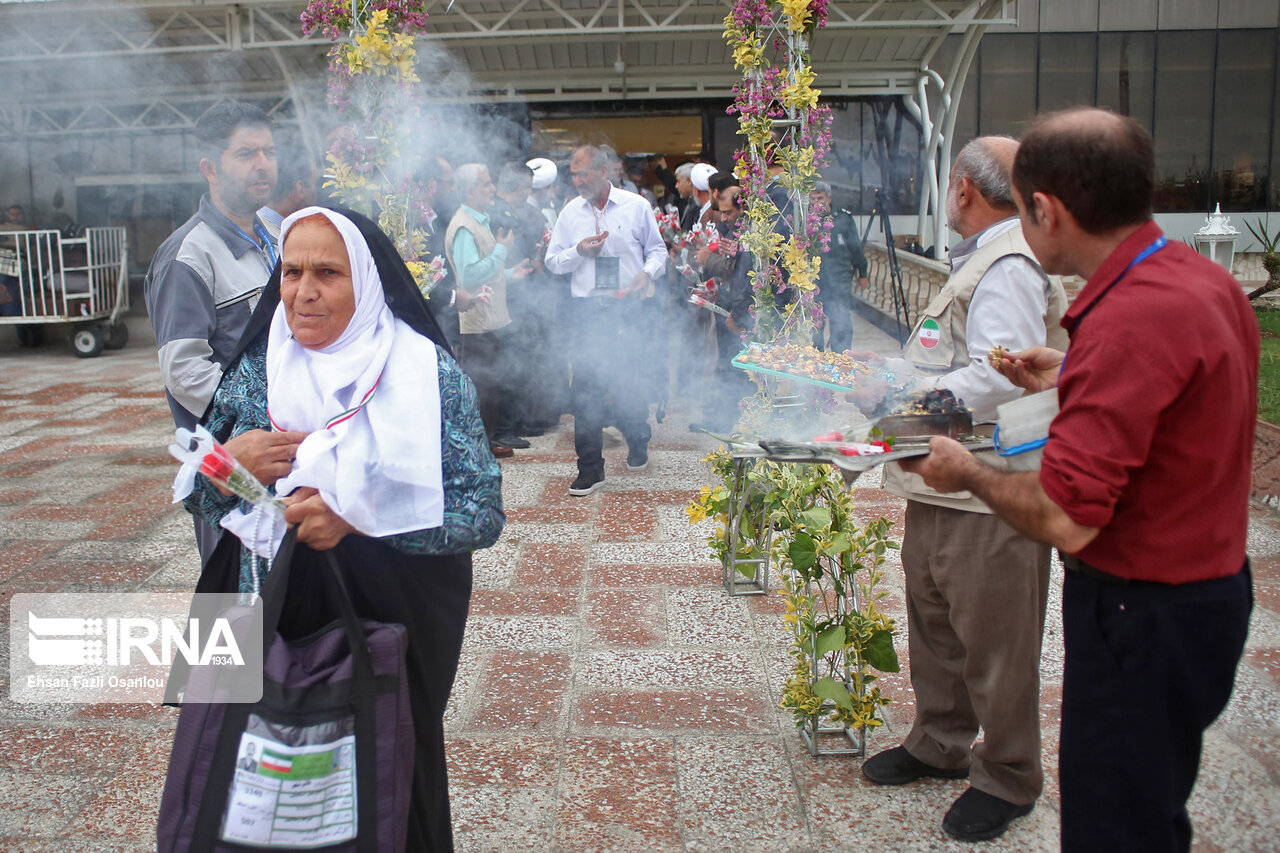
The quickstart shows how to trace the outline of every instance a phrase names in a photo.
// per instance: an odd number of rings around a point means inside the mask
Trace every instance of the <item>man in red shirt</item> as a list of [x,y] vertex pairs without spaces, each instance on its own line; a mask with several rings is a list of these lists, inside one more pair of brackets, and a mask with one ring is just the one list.
[[1150,218],[1154,165],[1152,138],[1136,121],[1094,108],[1040,116],[1023,136],[1014,167],[1015,194],[1027,241],[1048,273],[1080,274],[1088,283],[1061,322],[1071,335],[1070,355],[1040,347],[1011,354],[999,366],[1012,381],[1034,391],[1058,387],[1060,405],[1039,472],[1003,473],[985,465],[949,439],[934,438],[931,456],[910,466],[937,490],[970,490],[1026,536],[1058,546],[1067,570],[1063,594],[1065,661],[1060,755],[1063,850],[1190,850],[1191,824],[1185,808],[1198,768],[1203,732],[1227,705],[1246,635],[1253,598],[1245,547],[1259,352],[1259,328],[1241,288],[1228,272],[1163,234]]

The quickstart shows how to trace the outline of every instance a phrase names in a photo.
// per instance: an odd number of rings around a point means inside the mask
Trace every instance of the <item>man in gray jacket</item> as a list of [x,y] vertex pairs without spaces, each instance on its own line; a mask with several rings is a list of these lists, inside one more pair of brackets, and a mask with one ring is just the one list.
[[[200,147],[199,169],[208,182],[209,192],[202,197],[198,211],[157,249],[145,279],[144,298],[154,330],[166,396],[177,427],[191,428],[201,419],[277,261],[275,244],[256,211],[269,200],[278,179],[271,123],[264,111],[247,103],[225,102],[207,111],[195,125]],[[267,486],[288,473],[302,433],[255,431],[226,443],[231,452],[251,469],[265,474]],[[209,554],[217,538],[196,524],[202,556]]]

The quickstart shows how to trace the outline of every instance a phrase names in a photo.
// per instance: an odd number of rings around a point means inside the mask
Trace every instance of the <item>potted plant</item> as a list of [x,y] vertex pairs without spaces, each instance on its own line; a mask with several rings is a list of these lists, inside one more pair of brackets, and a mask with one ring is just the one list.
[[1261,219],[1252,223],[1246,222],[1246,226],[1251,234],[1263,248],[1263,265],[1268,274],[1268,278],[1265,283],[1248,294],[1251,301],[1280,288],[1280,229],[1273,234],[1268,233]]

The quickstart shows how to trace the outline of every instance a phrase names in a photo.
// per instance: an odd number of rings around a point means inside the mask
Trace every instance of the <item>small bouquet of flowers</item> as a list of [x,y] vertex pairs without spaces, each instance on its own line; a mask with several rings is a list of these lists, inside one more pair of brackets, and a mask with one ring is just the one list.
[[714,296],[709,298],[696,290],[691,292],[688,300],[690,304],[703,308],[726,318],[730,316],[730,312],[714,302]]
[[655,213],[660,233],[664,242],[668,247],[679,248],[683,235],[679,227],[679,214],[673,211],[665,213]]
[[446,276],[445,261],[444,257],[440,255],[436,255],[426,264],[426,270],[427,290],[430,291]]
[[690,255],[695,254],[698,249],[703,246],[715,228],[705,230],[700,222],[695,224],[688,232],[683,232],[680,236],[680,247],[688,249]]
[[175,435],[175,442],[168,447],[169,453],[182,464],[174,483],[174,503],[179,502],[188,496],[194,488],[196,473],[202,474],[214,484],[223,488],[259,508],[278,510],[281,516],[286,506],[265,487],[200,424],[193,430],[179,428]]
[[409,270],[423,296],[429,298],[431,292],[447,274],[444,256],[436,255],[429,261],[406,261],[406,266]]

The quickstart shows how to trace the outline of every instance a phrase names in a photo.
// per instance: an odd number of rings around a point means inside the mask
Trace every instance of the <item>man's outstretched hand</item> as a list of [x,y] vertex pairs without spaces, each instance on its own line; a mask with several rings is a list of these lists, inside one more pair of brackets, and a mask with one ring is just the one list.
[[1028,349],[1014,352],[1003,352],[999,359],[991,358],[992,366],[1015,385],[1034,393],[1056,387],[1058,382],[1058,376],[1066,355],[1058,350],[1043,346],[1036,346]]

